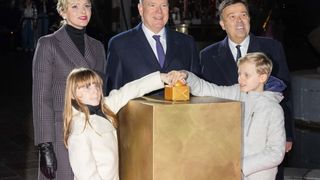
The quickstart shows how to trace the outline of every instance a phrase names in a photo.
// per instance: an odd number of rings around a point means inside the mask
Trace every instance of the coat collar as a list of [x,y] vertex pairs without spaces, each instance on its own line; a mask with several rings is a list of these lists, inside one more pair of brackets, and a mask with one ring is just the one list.
[[[145,57],[153,57],[153,63],[156,67],[157,65],[160,70],[161,68],[155,55],[144,33],[142,29],[142,23],[139,23],[136,27],[132,29],[133,33],[135,34],[134,37],[135,38],[134,42],[137,42],[136,46],[140,51],[143,50],[145,55]],[[166,36],[166,40],[167,50],[166,52],[164,65],[162,68],[164,69],[169,65],[171,60],[172,60],[176,53],[175,48],[179,42],[178,42],[174,36],[172,36],[172,33],[170,29],[166,27],[165,30]]]
[[254,52],[261,51],[261,47],[260,46],[259,41],[257,41],[257,39],[255,35],[251,34],[250,35],[250,39],[249,46],[247,51],[248,53],[250,52]]
[[[132,29],[133,33],[133,38],[134,38],[133,42],[135,42],[135,48],[137,48],[137,51],[143,51],[144,56],[143,57],[143,58],[147,58],[146,62],[150,62],[155,67],[157,67],[157,69],[161,69],[160,65],[145,35],[142,29],[142,23],[139,23],[136,27]],[[151,58],[153,59],[148,59]]]
[[90,45],[88,36],[85,33],[84,38],[85,48],[85,52],[84,57],[80,52],[67,33],[66,30],[65,26],[62,26],[61,28],[54,33],[54,35],[58,41],[59,45],[60,46],[62,51],[65,53],[69,60],[73,62],[76,66],[86,67],[88,68],[93,67],[94,63],[94,61],[88,61],[94,59],[90,49],[91,49]]
[[218,67],[219,65],[222,73],[223,73],[226,80],[230,82],[227,83],[230,85],[237,83],[237,74],[238,70],[236,63],[229,47],[228,40],[227,36],[224,40],[222,40],[218,48],[218,58],[214,57],[218,61],[217,63]]
[[166,34],[167,42],[166,40],[167,45],[166,60],[164,66],[165,67],[169,65],[174,58],[176,55],[177,57],[176,51],[178,49],[174,47],[178,47],[179,42],[175,36],[173,36],[173,32],[171,31],[174,31],[168,28],[166,28]]

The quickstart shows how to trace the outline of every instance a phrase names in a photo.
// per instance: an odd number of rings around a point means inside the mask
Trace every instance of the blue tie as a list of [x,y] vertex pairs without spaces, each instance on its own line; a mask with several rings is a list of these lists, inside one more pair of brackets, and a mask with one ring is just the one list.
[[241,45],[236,45],[237,50],[236,61],[236,63],[241,56],[241,52],[240,49]]
[[163,47],[160,41],[160,35],[153,35],[154,40],[155,38],[156,43],[156,47],[158,58],[159,63],[162,68],[164,63],[165,57],[165,55]]

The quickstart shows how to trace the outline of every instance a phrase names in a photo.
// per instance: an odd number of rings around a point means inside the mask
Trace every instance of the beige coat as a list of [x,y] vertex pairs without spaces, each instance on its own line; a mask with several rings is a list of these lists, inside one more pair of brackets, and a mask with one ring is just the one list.
[[[118,143],[116,130],[108,120],[100,116],[94,115],[90,115],[89,120],[92,126],[87,125],[84,130],[85,119],[84,114],[74,109],[73,110],[74,117],[73,118],[71,134],[68,141],[69,160],[76,180],[119,180],[118,165]],[[118,90],[114,90],[110,92],[109,96],[105,98],[105,102],[112,111],[116,113],[131,99],[142,96],[145,94],[164,87],[163,83],[161,81],[159,72],[155,72],[142,78],[127,84]]]

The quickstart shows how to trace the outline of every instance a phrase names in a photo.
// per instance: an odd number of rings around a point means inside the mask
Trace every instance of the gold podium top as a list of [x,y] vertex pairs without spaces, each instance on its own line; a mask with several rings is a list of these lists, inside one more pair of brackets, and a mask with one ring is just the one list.
[[190,100],[184,101],[177,101],[165,100],[163,97],[159,96],[146,96],[132,100],[135,101],[141,101],[139,102],[146,104],[155,105],[162,104],[160,105],[184,104],[202,104],[217,103],[236,102],[241,102],[239,101],[238,101],[226,99],[215,97],[210,96],[204,97],[190,97]]

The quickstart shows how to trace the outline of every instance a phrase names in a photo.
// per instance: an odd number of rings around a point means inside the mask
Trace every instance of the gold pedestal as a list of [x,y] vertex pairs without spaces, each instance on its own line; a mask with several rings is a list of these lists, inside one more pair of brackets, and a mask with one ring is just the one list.
[[241,147],[241,103],[236,101],[231,101],[210,97],[191,97],[190,101],[182,102],[175,102],[142,98],[130,101],[127,106],[123,108],[119,114],[120,179],[122,180],[223,180],[239,180],[241,167],[240,163]]

